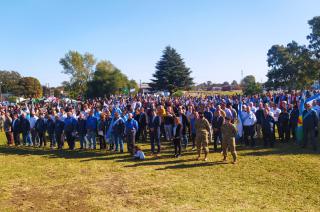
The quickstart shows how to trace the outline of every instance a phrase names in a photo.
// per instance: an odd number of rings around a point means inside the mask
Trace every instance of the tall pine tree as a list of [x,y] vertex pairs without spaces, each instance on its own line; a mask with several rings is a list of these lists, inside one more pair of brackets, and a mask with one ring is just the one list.
[[167,46],[163,52],[161,59],[157,62],[156,67],[156,71],[153,75],[154,79],[151,79],[150,87],[155,91],[161,91],[168,90],[171,94],[176,91],[180,89],[185,90],[189,90],[193,84],[193,79],[190,75],[191,71],[187,66],[186,68],[184,61],[174,48]]

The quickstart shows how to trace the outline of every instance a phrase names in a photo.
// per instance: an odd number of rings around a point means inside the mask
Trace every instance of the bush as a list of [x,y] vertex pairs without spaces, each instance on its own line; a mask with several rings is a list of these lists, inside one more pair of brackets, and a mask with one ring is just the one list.
[[174,97],[182,97],[184,95],[183,91],[179,90],[175,92],[171,95]]

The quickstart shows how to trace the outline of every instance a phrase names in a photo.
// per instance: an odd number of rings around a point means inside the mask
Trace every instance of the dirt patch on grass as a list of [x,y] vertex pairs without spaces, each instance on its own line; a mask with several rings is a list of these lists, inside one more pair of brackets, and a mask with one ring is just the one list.
[[18,211],[90,211],[91,209],[85,201],[88,197],[90,195],[90,191],[84,187],[73,184],[67,184],[65,185],[61,185],[49,187],[45,186],[43,187],[21,186],[13,188],[11,197],[8,201],[8,205]]

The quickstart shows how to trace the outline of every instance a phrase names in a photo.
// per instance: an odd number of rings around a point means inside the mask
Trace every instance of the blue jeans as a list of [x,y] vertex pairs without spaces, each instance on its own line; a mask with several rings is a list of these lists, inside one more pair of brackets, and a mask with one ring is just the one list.
[[172,125],[171,124],[169,125],[164,125],[165,132],[166,136],[166,140],[169,141],[172,139]]
[[33,145],[30,132],[25,132],[27,133],[23,133],[23,143],[26,144],[31,145],[29,146]]
[[79,135],[80,145],[81,148],[87,148],[87,143],[86,136],[84,135]]
[[89,148],[97,149],[96,148],[96,132],[92,131],[89,131],[87,134],[87,139],[89,144]]
[[185,148],[187,148],[188,144],[188,138],[186,134],[184,135],[182,135],[182,140]]
[[123,139],[121,135],[114,134],[114,140],[115,144],[116,148],[115,146],[115,151],[118,151],[119,149],[119,144],[120,146],[120,151],[123,151]]

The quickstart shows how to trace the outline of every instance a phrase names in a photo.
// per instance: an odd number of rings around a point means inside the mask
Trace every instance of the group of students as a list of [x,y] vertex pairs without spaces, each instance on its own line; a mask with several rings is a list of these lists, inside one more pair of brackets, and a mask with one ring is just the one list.
[[[273,99],[265,101],[261,98],[246,97],[241,99],[237,96],[193,97],[184,97],[178,98],[149,96],[145,97],[138,96],[133,98],[129,97],[115,97],[108,99],[97,99],[80,102],[76,104],[63,102],[44,103],[20,105],[12,107],[2,107],[3,114],[0,118],[9,144],[44,147],[49,139],[51,148],[63,149],[65,139],[70,150],[74,150],[76,138],[80,141],[80,149],[97,149],[96,139],[98,140],[100,149],[106,149],[110,151],[124,152],[124,142],[127,142],[127,147],[130,154],[143,159],[144,155],[140,147],[136,145],[136,141],[145,142],[149,139],[151,154],[157,155],[161,153],[161,144],[164,139],[173,144],[175,157],[180,157],[183,150],[187,150],[190,139],[192,144],[192,150],[197,150],[198,158],[203,150],[206,161],[209,150],[209,143],[213,140],[213,151],[222,151],[225,160],[228,148],[231,152],[235,163],[237,159],[235,144],[236,137],[240,143],[254,147],[256,138],[262,138],[265,146],[274,146],[276,130],[278,130],[279,140],[284,142],[296,137],[294,130],[297,126],[299,113],[298,106],[299,100],[288,104],[288,98],[277,96],[278,102]],[[301,146],[306,147],[309,141],[315,150],[317,146],[317,131],[319,112],[319,102],[315,101],[310,104],[306,104],[306,109],[303,113],[304,142]],[[241,129],[235,126],[241,124]],[[217,150],[220,143],[221,149]]]

